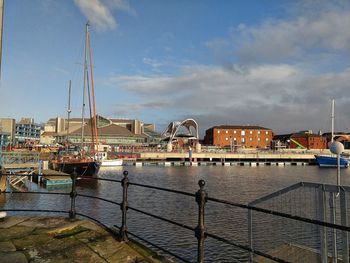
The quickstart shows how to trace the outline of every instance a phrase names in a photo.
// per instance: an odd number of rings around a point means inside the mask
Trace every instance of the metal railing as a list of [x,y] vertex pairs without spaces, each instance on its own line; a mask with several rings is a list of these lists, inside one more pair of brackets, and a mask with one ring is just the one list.
[[[140,236],[128,230],[128,211],[133,211],[182,228],[192,232],[197,240],[197,253],[196,262],[201,263],[205,262],[205,239],[209,237],[230,246],[243,250],[252,255],[254,255],[277,262],[291,262],[278,256],[254,248],[251,240],[246,244],[237,241],[233,241],[219,235],[209,232],[206,226],[205,216],[206,214],[206,206],[208,202],[219,204],[235,208],[245,209],[248,215],[247,220],[249,224],[249,231],[251,231],[251,213],[256,212],[279,218],[283,218],[298,222],[306,223],[335,230],[349,232],[350,228],[349,226],[301,216],[285,213],[251,205],[247,205],[209,197],[205,189],[205,180],[199,180],[199,190],[194,193],[192,193],[160,187],[130,182],[128,176],[128,171],[123,171],[124,178],[121,180],[102,178],[88,178],[91,180],[95,180],[107,182],[116,182],[121,184],[122,188],[122,202],[118,202],[97,196],[90,195],[77,192],[77,188],[76,184],[78,177],[75,172],[71,175],[72,185],[70,193],[52,192],[39,192],[29,191],[25,192],[9,191],[2,192],[5,194],[32,194],[55,195],[62,195],[70,197],[70,207],[69,211],[63,210],[35,209],[1,209],[5,211],[34,212],[44,212],[63,213],[68,214],[70,219],[74,219],[79,216],[88,218],[98,223],[110,232],[116,234],[115,231],[97,219],[88,215],[76,211],[76,198],[79,197],[98,200],[121,207],[121,226],[114,225],[119,231],[118,233],[121,240],[127,242],[129,241],[129,235],[134,237],[151,246],[162,251],[183,262],[190,262],[189,260]],[[194,199],[198,206],[197,223],[195,227],[137,208],[129,205],[128,187],[140,187],[160,191],[173,193],[179,195],[188,196]],[[250,260],[256,262],[251,256]]]
[[[309,218],[309,222],[319,222],[314,226],[307,226],[303,225],[304,220],[299,220],[297,224],[294,223],[292,227],[284,227],[284,231],[285,235],[279,237],[280,242],[285,242],[286,236],[292,237],[288,242],[307,247],[307,248],[317,250],[319,262],[329,262],[330,256],[333,262],[349,262],[349,234],[347,230],[349,218],[350,187],[304,182],[300,182],[268,195],[260,198],[250,203],[251,206],[276,210],[282,213],[287,213],[292,214],[296,217]],[[258,221],[263,220],[260,215],[253,216],[251,209],[248,214],[249,218],[249,243],[251,247],[256,246],[258,247],[262,245],[260,241],[253,237],[253,220]],[[259,225],[255,225],[256,232],[259,232]],[[275,221],[276,226],[280,222]]]

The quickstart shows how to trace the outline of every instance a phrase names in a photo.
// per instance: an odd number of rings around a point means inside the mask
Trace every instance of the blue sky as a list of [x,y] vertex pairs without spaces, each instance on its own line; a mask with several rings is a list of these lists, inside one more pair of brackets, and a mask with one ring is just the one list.
[[59,116],[65,117],[68,97],[68,82],[72,79],[72,116],[81,117],[82,96],[84,27],[87,20],[91,21],[91,35],[95,84],[98,113],[106,117],[121,118],[135,118],[150,123],[155,123],[158,131],[162,131],[169,122],[192,117],[197,121],[202,132],[214,125],[226,124],[243,125],[250,124],[268,127],[279,133],[310,129],[328,131],[330,126],[330,102],[333,97],[336,101],[336,126],[338,130],[349,131],[350,113],[350,1],[273,1],[238,1],[223,0],[217,1],[173,1],[151,0],[146,1],[102,0],[5,0],[2,73],[0,92],[0,117],[34,117],[37,122],[46,122],[49,118]]

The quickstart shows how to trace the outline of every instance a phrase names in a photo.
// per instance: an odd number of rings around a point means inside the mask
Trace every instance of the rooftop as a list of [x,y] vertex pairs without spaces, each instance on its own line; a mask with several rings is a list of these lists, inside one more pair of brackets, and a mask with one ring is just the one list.
[[270,129],[263,127],[259,126],[243,125],[221,125],[217,126],[213,126],[212,129],[248,129],[257,130],[255,129],[262,130],[270,130]]

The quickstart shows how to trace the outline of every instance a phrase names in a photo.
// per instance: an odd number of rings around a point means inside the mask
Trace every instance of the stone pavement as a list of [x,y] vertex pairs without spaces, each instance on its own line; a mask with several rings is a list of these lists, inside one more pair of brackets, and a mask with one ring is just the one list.
[[170,262],[139,244],[134,242],[121,242],[115,239],[114,236],[96,224],[86,220],[78,220],[72,221],[63,217],[15,217],[9,216],[0,222],[0,263],[28,263],[26,262],[43,263],[80,262],[87,263],[92,262],[96,263],[103,262],[123,263],[134,262]]

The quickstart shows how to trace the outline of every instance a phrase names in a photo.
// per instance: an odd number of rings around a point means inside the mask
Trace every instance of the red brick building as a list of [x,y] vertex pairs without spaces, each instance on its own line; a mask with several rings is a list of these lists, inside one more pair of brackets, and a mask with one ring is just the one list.
[[291,135],[290,140],[290,148],[295,148],[314,149],[327,149],[327,140],[326,138],[321,136],[322,135],[303,133],[299,133],[301,134],[295,134]]
[[204,144],[222,147],[229,146],[236,146],[248,148],[270,148],[271,142],[273,137],[273,133],[271,129],[266,128],[258,126],[246,126],[224,125],[219,126],[215,126],[205,131]]

